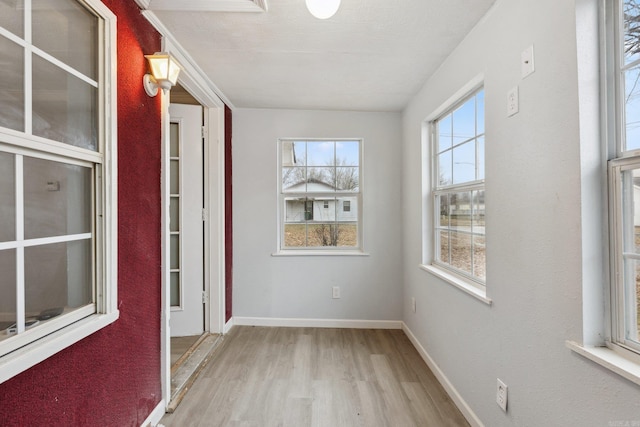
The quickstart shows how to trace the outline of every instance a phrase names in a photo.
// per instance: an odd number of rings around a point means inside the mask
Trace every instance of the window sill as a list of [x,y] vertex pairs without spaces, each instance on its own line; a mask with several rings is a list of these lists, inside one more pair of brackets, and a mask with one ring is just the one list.
[[630,360],[622,355],[611,349],[606,347],[584,346],[572,341],[567,341],[566,345],[569,349],[594,362],[608,369],[634,383],[640,386],[640,365]]
[[39,363],[101,329],[117,320],[120,312],[116,311],[108,314],[93,315],[70,325],[19,349],[0,358],[0,384]]
[[283,250],[270,254],[274,257],[308,256],[369,256],[369,253],[358,250],[329,250],[325,251],[321,250]]
[[466,281],[435,266],[421,264],[420,268],[430,273],[482,302],[488,305],[492,305],[492,300],[486,296],[486,291],[475,286]]

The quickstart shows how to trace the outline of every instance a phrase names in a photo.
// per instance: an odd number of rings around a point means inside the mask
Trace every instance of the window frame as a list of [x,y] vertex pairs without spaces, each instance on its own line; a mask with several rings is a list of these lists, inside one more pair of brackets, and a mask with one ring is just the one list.
[[[482,292],[486,290],[486,281],[455,267],[452,263],[438,259],[440,241],[439,206],[436,200],[443,195],[451,195],[463,192],[468,192],[472,194],[479,191],[485,192],[485,178],[445,185],[441,185],[439,177],[440,170],[438,145],[439,147],[438,131],[440,121],[453,113],[481,92],[484,92],[484,84],[478,84],[437,113],[427,124],[430,138],[430,152],[429,165],[432,172],[429,196],[432,208],[431,217],[431,239],[430,243],[432,253],[430,259],[431,266],[442,270],[447,274],[460,280],[465,284],[476,288]],[[451,153],[456,146],[461,146],[472,139],[476,141],[480,138],[485,138],[486,132],[478,133],[476,121],[474,136],[457,144],[452,142]],[[477,235],[483,235],[486,241],[486,232],[481,234],[470,231],[471,240]],[[474,165],[477,179],[478,157],[478,152],[476,147],[476,161]],[[474,114],[477,119],[477,104],[474,109]],[[471,262],[473,266],[473,249]]]
[[624,248],[625,216],[630,213],[625,211],[623,203],[622,173],[640,167],[640,148],[626,150],[626,115],[624,75],[626,71],[640,66],[640,58],[625,65],[623,0],[606,1],[604,14],[612,19],[605,19],[606,25],[605,43],[603,63],[604,68],[603,81],[606,102],[604,110],[605,144],[607,156],[607,187],[609,243],[609,277],[605,310],[605,345],[610,349],[635,363],[640,365],[640,344],[626,339],[627,330],[625,316],[625,293],[627,289],[625,282],[624,268],[625,252]]
[[[81,148],[33,135],[30,128],[31,106],[30,91],[25,91],[25,120],[27,124],[24,131],[17,131],[7,128],[0,127],[0,145],[4,151],[20,156],[27,156],[60,161],[67,164],[91,165],[93,186],[92,213],[93,251],[94,303],[13,337],[9,343],[0,343],[1,348],[11,347],[11,351],[0,357],[0,383],[5,381],[112,323],[118,319],[117,298],[117,89],[116,17],[100,0],[77,0],[78,4],[98,18],[96,47],[98,58],[96,107],[97,151]],[[29,35],[20,38],[1,28],[0,34],[24,48],[26,62],[32,61],[28,57],[32,52],[31,43],[25,42]],[[25,28],[30,28],[30,10],[24,12]],[[25,85],[33,78],[25,65],[24,75]],[[60,65],[54,60],[54,65]]]
[[[369,255],[364,251],[363,232],[363,179],[364,138],[296,138],[284,137],[277,139],[277,249],[271,256],[348,256],[352,255],[361,256]],[[358,191],[310,192],[306,191],[292,192],[283,192],[282,173],[283,169],[282,154],[282,147],[285,142],[343,142],[355,142],[359,143],[358,172]],[[357,241],[356,246],[323,246],[289,247],[284,246],[284,237],[286,217],[286,199],[303,197],[324,198],[334,198],[336,202],[333,208],[336,215],[338,211],[338,201],[340,197],[356,198],[358,206],[356,219],[357,229],[356,235]],[[305,201],[305,211],[308,202]]]

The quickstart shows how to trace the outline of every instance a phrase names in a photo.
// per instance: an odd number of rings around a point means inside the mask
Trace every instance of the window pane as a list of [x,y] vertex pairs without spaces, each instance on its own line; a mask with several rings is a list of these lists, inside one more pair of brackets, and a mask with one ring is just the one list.
[[436,222],[436,227],[441,227],[448,228],[450,225],[450,211],[449,194],[444,195],[436,196],[435,201],[436,212],[440,212],[438,218]]
[[640,335],[638,322],[639,320],[638,316],[640,305],[640,261],[632,259],[625,259],[625,272],[628,276],[626,283],[624,294],[624,300],[625,338],[634,342],[640,345]]
[[452,117],[450,114],[438,121],[438,147],[437,151],[440,152],[451,147],[452,145]]
[[358,199],[354,197],[349,198],[343,197],[338,199],[336,218],[337,221],[348,222],[357,222],[358,216]]
[[97,151],[97,89],[33,54],[33,134],[39,136],[94,151]]
[[7,241],[16,239],[15,227],[16,223],[15,210],[15,155],[0,152],[0,242]]
[[337,239],[337,246],[348,247],[357,247],[357,223],[349,224],[343,224],[339,223],[336,227]]
[[285,223],[296,222],[304,222],[306,217],[305,213],[307,205],[305,197],[301,199],[295,198],[289,198],[285,200]]
[[[25,114],[24,73],[24,52],[21,47],[5,38],[0,35],[0,68],[2,71],[2,78],[0,78],[0,126],[19,131],[24,131]],[[3,19],[2,14],[2,7],[0,7],[0,20]]]
[[179,146],[179,123],[170,123],[170,157],[179,157],[180,153]]
[[475,121],[476,116],[475,107],[475,99],[471,98],[456,110],[453,113],[453,146],[476,136]]
[[170,194],[178,195],[180,190],[179,189],[179,183],[180,179],[179,172],[179,160],[171,160],[170,163],[169,183],[170,189]]
[[32,28],[34,45],[87,76],[95,80],[97,75],[97,38],[98,18],[92,14],[76,0],[55,0],[41,1],[35,0],[32,12]]
[[637,0],[625,0],[623,5],[624,21],[624,49],[625,65],[638,59],[640,59],[638,43],[638,39],[640,38],[640,5]]
[[27,316],[36,316],[45,310],[54,310],[68,307],[73,308],[81,307],[93,301],[92,260],[91,239],[69,242],[44,245],[25,248],[25,292],[26,312]]
[[312,142],[307,142],[307,166],[333,166],[335,163],[335,142],[331,141],[316,141]]
[[306,247],[306,224],[285,224],[284,229],[284,247]]
[[0,0],[0,26],[18,36],[22,38],[24,37],[24,0]]
[[476,132],[478,136],[485,133],[485,126],[484,97],[484,91],[482,90],[476,94],[476,118],[477,122],[476,123],[477,128]]
[[170,275],[170,305],[175,307],[176,306],[180,306],[180,272],[171,272]]
[[441,231],[437,231],[439,239],[437,246],[438,253],[436,255],[436,259],[441,261],[445,263],[450,263],[450,255],[449,251],[450,247],[450,232],[442,230]]
[[451,185],[453,181],[452,174],[452,153],[450,150],[443,153],[438,156],[438,186],[442,186]]
[[306,168],[302,167],[286,167],[282,169],[282,192],[306,192]]
[[170,235],[170,269],[174,270],[180,268],[180,264],[179,235]]
[[315,223],[313,224],[309,224],[307,228],[308,236],[308,246],[313,247],[334,246],[338,246],[339,232],[336,223]]
[[0,274],[0,341],[8,337],[5,330],[16,322],[16,250],[13,249],[9,250],[0,250],[0,270],[3,274]]
[[477,175],[476,179],[480,180],[485,179],[485,137],[480,137],[476,140],[477,148]]
[[336,186],[337,191],[353,191],[357,192],[359,189],[359,168],[355,167],[336,167],[335,170],[336,180],[335,178]]
[[307,169],[307,192],[320,192],[335,191],[335,178],[336,180],[335,168],[331,167],[311,167]]
[[476,178],[476,158],[475,141],[473,140],[462,145],[458,146],[453,149],[453,183],[456,184],[474,181]]
[[624,151],[640,149],[640,67],[636,67],[625,72],[625,131],[625,144]]
[[92,228],[92,198],[91,169],[84,167],[60,163],[47,160],[24,157],[24,210],[25,238],[29,239],[91,232]]
[[476,191],[472,192],[473,201],[472,212],[473,215],[472,220],[473,232],[477,234],[485,234],[485,194],[484,190],[480,191]]
[[451,228],[471,232],[472,206],[470,192],[461,192],[457,193],[451,194],[451,204],[450,208],[451,218]]
[[473,236],[473,275],[478,278],[482,280],[486,280],[486,253],[485,236]]
[[282,141],[281,145],[282,155],[282,166],[285,167],[298,166],[302,166],[306,165],[306,142],[290,141]]
[[359,166],[359,142],[355,141],[340,141],[336,143],[336,166]]
[[471,258],[472,242],[470,234],[451,231],[450,233],[451,243],[451,265],[470,274],[472,273],[471,264]]
[[170,231],[172,232],[179,231],[180,218],[179,215],[179,207],[180,199],[177,197],[170,197]]

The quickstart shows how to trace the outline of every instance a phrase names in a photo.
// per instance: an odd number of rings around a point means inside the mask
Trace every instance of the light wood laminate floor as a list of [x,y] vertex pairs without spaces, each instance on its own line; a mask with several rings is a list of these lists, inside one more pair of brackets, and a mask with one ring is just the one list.
[[328,329],[306,328],[279,328],[236,326],[225,339],[173,414],[168,414],[160,421],[166,426],[290,426],[294,427],[317,426],[337,427],[368,426],[469,426],[464,418],[401,330]]

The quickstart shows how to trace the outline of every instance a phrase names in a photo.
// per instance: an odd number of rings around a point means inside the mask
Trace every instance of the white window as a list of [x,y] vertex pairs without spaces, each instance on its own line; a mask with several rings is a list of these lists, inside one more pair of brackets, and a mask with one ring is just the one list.
[[435,119],[430,124],[432,147],[431,163],[433,172],[431,194],[433,205],[433,264],[468,281],[475,286],[485,286],[485,209],[484,160],[484,89],[478,89]]
[[282,139],[278,142],[279,158],[279,251],[293,250],[299,252],[311,249],[315,251],[358,250],[362,248],[361,222],[362,208],[361,175],[361,163],[362,141],[353,139],[333,140],[306,140]]
[[618,0],[614,9],[614,53],[610,59],[610,71],[615,77],[609,91],[613,98],[614,111],[610,112],[613,118],[615,136],[611,144],[609,166],[609,186],[611,250],[611,279],[610,294],[611,346],[633,353],[640,353],[640,199],[640,4],[634,0]]
[[0,60],[3,65],[3,77],[0,83],[0,250],[0,382],[23,370],[111,322],[117,318],[116,299],[116,189],[115,76],[112,72],[115,68],[115,16],[99,1],[62,0],[53,2],[22,2],[0,2]]

